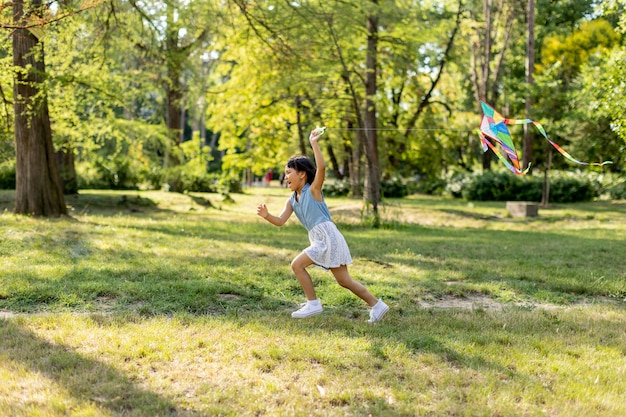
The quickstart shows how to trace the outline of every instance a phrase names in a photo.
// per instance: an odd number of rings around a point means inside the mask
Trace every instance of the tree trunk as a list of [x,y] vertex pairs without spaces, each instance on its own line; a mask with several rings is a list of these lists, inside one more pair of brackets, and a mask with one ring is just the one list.
[[550,183],[549,176],[549,172],[551,168],[552,151],[552,147],[548,146],[548,154],[546,167],[544,173],[544,177],[542,191],[542,197],[541,206],[545,208],[549,207]]
[[296,114],[296,126],[297,130],[299,147],[301,155],[307,155],[307,144],[305,140],[305,136],[303,131],[302,118],[302,100],[300,96],[296,96],[294,104],[295,104]]
[[[485,0],[483,4],[486,25],[484,37],[483,62],[482,63],[482,80],[479,91],[480,99],[489,100],[487,96],[489,87],[490,69],[490,65],[492,57],[491,45],[492,41],[492,0]],[[492,156],[491,152],[484,152],[482,156],[482,168],[486,171],[490,170],[491,166],[491,160]]]
[[[173,6],[168,5],[166,13],[166,24],[167,24],[165,41],[167,77],[166,82],[166,125],[168,129],[171,140],[170,146],[173,148],[179,146],[182,131],[181,126],[181,113],[183,94],[183,88],[181,80],[181,73],[182,73],[178,33],[178,29],[175,23],[175,11]],[[175,166],[181,163],[176,152],[169,149],[164,162],[165,166]]]
[[[374,224],[375,227],[379,226],[380,218],[379,220],[378,204],[381,200],[380,189],[380,170],[378,154],[377,127],[376,104],[375,100],[377,91],[377,69],[378,21],[377,15],[368,15],[367,28],[368,33],[367,42],[366,70],[365,85],[366,95],[365,100],[364,119],[363,117],[365,138],[367,165],[366,199],[371,205],[375,217]],[[376,5],[378,5],[378,0],[371,0]]]
[[[526,81],[528,90],[526,95],[525,112],[525,117],[530,118],[532,103],[531,87],[534,83],[534,79],[535,43],[534,31],[535,15],[535,9],[534,4],[535,0],[528,0],[527,17],[527,44],[526,67]],[[532,158],[533,138],[532,132],[530,124],[524,124],[524,142],[522,160],[522,168],[524,169],[529,166]]]
[[329,157],[329,160],[332,171],[335,178],[339,180],[343,179],[343,176],[340,169],[340,165],[339,164],[333,148],[330,142],[328,140],[326,143],[326,150]]
[[[349,168],[351,189],[351,195],[356,198],[360,198],[363,197],[362,188],[362,181],[361,183],[362,175],[361,162],[364,138],[363,140],[363,131],[357,128],[350,158],[350,164]],[[353,126],[352,123],[348,121],[348,128],[352,130]]]
[[[16,192],[15,213],[39,216],[55,216],[66,215],[67,211],[53,144],[47,99],[42,85],[45,73],[44,52],[43,44],[27,29],[22,28],[14,30],[12,39],[13,55],[13,62],[17,70],[14,80],[14,96],[16,159]],[[14,22],[19,25],[24,15],[24,4],[22,0],[14,0],[13,5]],[[33,0],[32,7],[36,10],[41,8],[41,0]]]
[[63,191],[65,195],[78,194],[78,182],[75,167],[75,162],[73,149],[69,148],[67,149],[61,149],[56,152],[57,160]]

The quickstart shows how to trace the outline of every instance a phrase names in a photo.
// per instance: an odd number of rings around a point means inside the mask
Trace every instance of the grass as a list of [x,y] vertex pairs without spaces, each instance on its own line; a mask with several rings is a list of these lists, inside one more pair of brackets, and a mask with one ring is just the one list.
[[15,416],[347,416],[626,416],[626,332],[626,203],[602,202],[553,206],[531,219],[510,219],[501,203],[476,203],[422,196],[384,202],[382,209],[383,229],[369,229],[360,202],[348,199],[328,199],[332,214],[349,243],[355,263],[350,268],[352,275],[393,307],[383,323],[368,326],[365,304],[337,285],[330,274],[319,269],[310,270],[326,312],[306,320],[292,320],[289,314],[304,297],[289,268],[289,262],[307,243],[306,231],[294,219],[279,229],[255,216],[256,203],[264,202],[277,213],[288,195],[280,188],[254,188],[230,202],[215,194],[180,194],[156,192],[82,191],[78,197],[68,197],[72,218],[40,219],[10,214],[13,192],[0,192],[0,330],[0,415]]

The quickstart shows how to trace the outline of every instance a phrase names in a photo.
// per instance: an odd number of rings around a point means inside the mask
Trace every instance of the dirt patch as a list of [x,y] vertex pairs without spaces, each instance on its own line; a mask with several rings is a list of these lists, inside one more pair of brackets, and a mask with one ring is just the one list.
[[244,297],[240,296],[242,295],[227,293],[220,293],[219,296],[220,300],[227,301],[238,300]]
[[448,309],[457,309],[474,310],[478,309],[489,310],[500,310],[505,304],[496,301],[484,295],[468,295],[463,297],[445,296],[436,299],[428,300],[419,300],[418,303],[421,307],[425,308]]
[[517,307],[531,309],[556,310],[580,307],[589,307],[595,305],[604,305],[623,306],[626,299],[622,301],[608,298],[609,297],[599,297],[591,299],[580,300],[568,305],[560,305],[545,303],[532,303],[526,302],[510,303],[497,301],[484,294],[469,294],[462,296],[457,296],[445,295],[441,297],[422,299],[418,300],[418,304],[423,308],[446,309],[479,310],[499,311],[506,307]]
[[510,306],[529,308],[540,308],[550,310],[564,307],[555,305],[542,303],[506,303],[497,301],[485,295],[479,294],[470,294],[461,297],[457,296],[445,296],[434,299],[422,299],[417,302],[423,308],[448,309],[477,310],[490,310],[494,311],[501,310],[505,307],[512,307]]

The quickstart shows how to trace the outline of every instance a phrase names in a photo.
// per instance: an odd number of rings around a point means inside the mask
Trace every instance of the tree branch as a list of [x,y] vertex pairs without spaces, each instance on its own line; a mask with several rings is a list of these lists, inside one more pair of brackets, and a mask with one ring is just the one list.
[[453,46],[456,35],[460,27],[463,8],[462,0],[459,0],[458,8],[456,18],[455,26],[447,43],[446,48],[440,63],[439,66],[436,78],[431,81],[431,85],[429,90],[423,98],[415,112],[408,123],[404,135],[406,139],[409,136],[410,132],[414,127],[419,117],[423,111],[428,105],[431,97],[441,77],[449,55]]
[[[12,22],[8,23],[0,22],[0,29],[9,29],[13,30],[20,29],[28,29],[41,28],[45,26],[76,15],[81,12],[95,8],[102,4],[105,0],[95,0],[91,3],[83,4],[79,9],[68,12],[49,18],[39,17],[32,13],[24,13],[29,16],[21,23]],[[13,5],[15,2],[6,2],[0,6],[0,13],[5,8]],[[50,6],[47,4],[41,7],[41,9],[45,10]]]

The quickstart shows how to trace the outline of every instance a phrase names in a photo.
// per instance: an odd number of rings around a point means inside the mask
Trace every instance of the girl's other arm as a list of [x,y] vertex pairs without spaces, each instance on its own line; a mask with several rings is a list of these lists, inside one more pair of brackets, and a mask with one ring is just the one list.
[[322,188],[325,177],[326,162],[325,161],[321,150],[318,141],[320,137],[323,132],[320,132],[316,130],[312,131],[309,138],[314,154],[316,166],[316,174],[314,180],[311,185],[310,188],[312,194],[316,200],[321,201],[322,199]]
[[257,210],[257,214],[272,224],[276,226],[280,226],[284,225],[289,218],[293,212],[290,201],[291,200],[287,199],[284,207],[281,213],[277,216],[270,214],[265,204],[258,205]]

